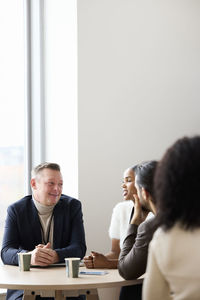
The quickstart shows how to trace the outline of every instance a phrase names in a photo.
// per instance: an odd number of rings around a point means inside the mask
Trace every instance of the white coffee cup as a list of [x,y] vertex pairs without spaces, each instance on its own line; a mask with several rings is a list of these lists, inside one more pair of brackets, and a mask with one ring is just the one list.
[[31,254],[32,253],[22,252],[20,253],[18,253],[18,259],[19,267],[20,271],[30,271]]
[[69,258],[65,258],[66,269],[66,273],[68,277],[73,278],[77,278],[79,274],[79,270],[80,258],[76,258],[70,257]]

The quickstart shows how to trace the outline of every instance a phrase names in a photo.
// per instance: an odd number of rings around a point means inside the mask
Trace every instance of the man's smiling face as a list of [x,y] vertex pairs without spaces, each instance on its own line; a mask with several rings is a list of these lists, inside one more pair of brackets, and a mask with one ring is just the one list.
[[31,179],[31,184],[33,192],[34,199],[42,204],[47,206],[54,205],[59,201],[62,192],[63,182],[62,175],[59,171],[46,168],[42,170],[36,175],[36,177]]

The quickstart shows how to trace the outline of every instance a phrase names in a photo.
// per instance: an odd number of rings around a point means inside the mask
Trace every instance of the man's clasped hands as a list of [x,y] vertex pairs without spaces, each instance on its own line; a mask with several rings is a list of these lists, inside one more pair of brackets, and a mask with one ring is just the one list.
[[46,245],[42,244],[37,245],[33,251],[31,251],[31,265],[34,265],[47,266],[50,264],[56,263],[60,260],[59,259],[57,252],[51,248],[51,244],[48,242]]

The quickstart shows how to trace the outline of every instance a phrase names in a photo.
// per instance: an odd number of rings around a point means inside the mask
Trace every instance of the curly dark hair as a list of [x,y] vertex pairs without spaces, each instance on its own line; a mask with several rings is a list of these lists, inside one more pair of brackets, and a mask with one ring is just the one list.
[[155,175],[154,182],[154,188],[157,210],[158,211],[157,218],[158,224],[162,226],[166,230],[168,230],[178,222],[185,230],[194,229],[200,226],[200,200],[199,196],[200,174],[200,136],[193,137],[184,137],[176,141],[166,152],[164,156],[158,165]]

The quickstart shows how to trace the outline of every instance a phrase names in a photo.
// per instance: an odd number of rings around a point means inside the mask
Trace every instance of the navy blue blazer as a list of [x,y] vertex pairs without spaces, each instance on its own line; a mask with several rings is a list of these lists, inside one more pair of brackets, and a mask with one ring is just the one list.
[[[4,264],[14,265],[18,265],[18,257],[17,253],[21,252],[32,251],[35,247],[37,245],[42,243],[42,237],[39,217],[31,195],[29,195],[18,201],[8,207],[1,253],[1,257]],[[61,198],[55,206],[53,211],[54,221],[53,248],[57,253],[59,257],[59,262],[63,262],[65,257],[78,257],[83,258],[84,254],[85,256],[86,248],[85,235],[82,215],[81,202],[75,199],[65,195],[61,195]]]

